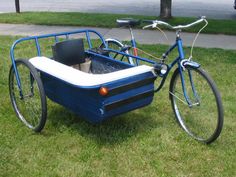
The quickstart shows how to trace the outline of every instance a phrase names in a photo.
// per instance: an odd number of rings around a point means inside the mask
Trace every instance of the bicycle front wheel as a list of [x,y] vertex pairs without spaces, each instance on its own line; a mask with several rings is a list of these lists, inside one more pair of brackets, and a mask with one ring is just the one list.
[[223,126],[223,108],[220,94],[219,93],[215,84],[208,74],[201,68],[193,68],[188,66],[182,73],[185,89],[186,94],[189,99],[190,103],[187,103],[183,88],[182,83],[181,75],[178,67],[175,71],[171,79],[169,93],[172,106],[177,121],[182,128],[191,136],[197,140],[205,143],[209,144],[216,140],[220,134]]
[[41,80],[37,71],[29,61],[20,59],[15,61],[18,72],[20,78],[21,84],[22,95],[20,95],[17,83],[16,75],[13,66],[11,67],[9,75],[9,86],[10,98],[14,109],[18,118],[29,128],[36,132],[40,132],[43,128],[46,122],[47,112],[46,98],[43,85]]

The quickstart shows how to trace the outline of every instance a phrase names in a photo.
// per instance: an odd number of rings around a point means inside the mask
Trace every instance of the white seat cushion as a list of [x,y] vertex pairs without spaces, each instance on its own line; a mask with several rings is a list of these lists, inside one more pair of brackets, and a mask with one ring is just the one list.
[[53,60],[46,57],[34,57],[29,60],[31,64],[33,64],[37,69],[55,77],[65,81],[71,84],[79,86],[94,86],[99,85],[113,81],[136,75],[148,72],[153,72],[153,67],[147,66],[148,65],[143,65],[126,69],[117,71],[115,72],[104,74],[92,74],[83,72],[66,65],[65,65]]

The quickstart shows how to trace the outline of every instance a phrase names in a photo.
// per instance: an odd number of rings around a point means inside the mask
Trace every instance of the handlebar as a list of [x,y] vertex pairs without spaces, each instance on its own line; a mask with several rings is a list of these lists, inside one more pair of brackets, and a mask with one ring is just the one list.
[[167,27],[171,29],[175,29],[176,30],[189,28],[200,23],[204,21],[207,23],[206,17],[205,16],[201,16],[203,17],[199,17],[201,18],[197,20],[196,21],[186,25],[181,25],[173,26],[163,21],[155,20],[154,21],[150,20],[144,20],[142,21],[148,23],[152,23],[152,24],[144,26],[143,29],[149,28],[150,27],[154,28],[158,26],[156,25],[162,25]]

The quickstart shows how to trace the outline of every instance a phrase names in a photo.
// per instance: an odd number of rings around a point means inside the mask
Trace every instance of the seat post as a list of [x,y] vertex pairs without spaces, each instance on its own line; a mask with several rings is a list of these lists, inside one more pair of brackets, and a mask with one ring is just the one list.
[[131,26],[129,26],[130,34],[131,36],[131,40],[134,40],[134,36],[133,33]]
[[133,51],[134,56],[138,56],[137,48],[136,47],[136,43],[133,32],[131,26],[129,26],[129,27],[131,38],[132,47],[134,52]]

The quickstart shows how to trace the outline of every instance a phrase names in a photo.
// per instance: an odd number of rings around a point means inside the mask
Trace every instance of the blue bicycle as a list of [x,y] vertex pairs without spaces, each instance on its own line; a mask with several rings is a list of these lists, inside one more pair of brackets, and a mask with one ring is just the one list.
[[[169,95],[174,113],[179,124],[186,132],[197,140],[202,141],[206,143],[210,143],[216,139],[219,136],[223,126],[223,108],[220,94],[214,82],[208,74],[202,69],[200,65],[192,60],[192,51],[194,43],[193,43],[191,51],[190,58],[186,59],[184,53],[182,42],[180,34],[182,29],[188,28],[198,24],[205,21],[204,27],[200,29],[196,38],[203,28],[207,26],[208,23],[204,16],[202,18],[190,24],[186,25],[171,26],[171,25],[165,22],[156,20],[151,22],[153,24],[143,27],[146,28],[150,27],[155,28],[159,25],[163,25],[171,29],[176,30],[176,42],[163,54],[159,69],[168,68],[160,73],[163,78],[160,87],[155,90],[158,91],[162,86],[164,82],[166,77],[175,64],[178,66],[174,72],[171,79],[169,89]],[[165,60],[171,51],[177,47],[179,55],[171,64],[165,65]]]
[[[223,108],[220,94],[212,78],[202,69],[200,64],[192,60],[193,47],[196,40],[201,31],[206,27],[208,23],[205,17],[204,16],[192,23],[185,25],[172,26],[164,21],[154,20],[144,20],[145,23],[149,23],[149,25],[143,27],[143,29],[150,28],[156,28],[161,30],[158,26],[163,26],[176,31],[176,41],[162,56],[159,62],[154,65],[156,74],[162,78],[159,86],[155,90],[155,92],[159,91],[163,86],[167,76],[172,68],[176,65],[178,65],[174,72],[171,79],[169,89],[169,96],[176,119],[180,126],[191,136],[200,141],[207,143],[211,143],[220,135],[223,125]],[[199,31],[194,39],[189,58],[185,58],[185,56],[181,36],[181,30],[189,28],[205,21],[205,24]],[[124,44],[114,39],[107,40],[108,47],[120,46],[115,50],[119,50],[121,52],[111,51],[115,54],[111,54],[115,59],[119,59],[123,61],[124,57],[128,59],[127,62],[133,64],[138,64],[136,58],[129,55],[124,55],[121,59],[117,57],[120,52],[129,53],[130,48],[126,48]],[[168,56],[177,47],[179,56],[170,64],[166,64],[166,60]],[[133,26],[137,24],[137,20],[129,19],[124,19],[116,21],[127,27]],[[132,34],[132,45],[136,47],[134,38]]]

